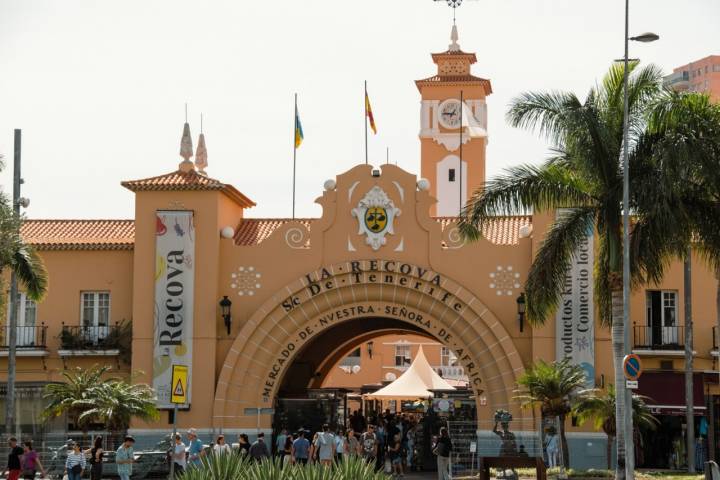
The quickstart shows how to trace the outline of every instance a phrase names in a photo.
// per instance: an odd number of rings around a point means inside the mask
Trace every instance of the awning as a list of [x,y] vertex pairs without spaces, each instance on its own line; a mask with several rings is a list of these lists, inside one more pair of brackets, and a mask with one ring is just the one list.
[[[685,415],[686,410],[685,403],[685,377],[684,372],[644,372],[638,381],[638,389],[636,393],[648,397],[646,402],[654,414],[669,415]],[[704,392],[704,373],[693,373],[693,395],[694,415],[704,415],[706,408]]]

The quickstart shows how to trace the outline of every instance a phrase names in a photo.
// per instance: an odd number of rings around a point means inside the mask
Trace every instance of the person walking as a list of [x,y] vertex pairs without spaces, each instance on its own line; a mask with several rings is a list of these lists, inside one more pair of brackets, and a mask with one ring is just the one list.
[[91,480],[101,480],[103,468],[103,454],[104,452],[102,446],[103,440],[102,436],[96,436],[93,443],[93,447],[85,453],[89,454],[90,472]]
[[305,466],[308,462],[309,452],[309,441],[305,437],[305,431],[301,428],[298,433],[298,438],[293,442],[292,449],[292,459],[293,463],[298,463]]
[[282,450],[282,459],[283,465],[287,465],[292,463],[292,456],[293,438],[291,434],[286,435],[285,443]]
[[[123,443],[116,452],[115,461],[117,468],[117,472],[121,480],[130,480],[130,476],[132,475],[132,464],[135,463],[133,445],[134,447],[135,439],[131,436],[125,436]],[[80,480],[79,476],[77,480]]]
[[335,456],[336,462],[340,463],[346,457],[348,445],[347,444],[347,439],[343,432],[340,428],[335,436]]
[[241,456],[244,456],[249,454],[250,444],[249,439],[247,434],[241,433],[239,436],[239,452]]
[[[68,453],[65,465],[65,474],[68,475],[68,480],[81,480],[81,478],[86,466],[85,454],[81,450],[80,445],[76,442],[72,442],[72,451]],[[122,480],[130,480],[128,479],[121,479]]]
[[225,438],[223,434],[219,434],[216,439],[215,445],[213,447],[213,452],[215,455],[226,454],[230,454],[231,450],[230,446],[225,442]]
[[202,442],[198,439],[197,430],[194,428],[190,428],[187,433],[188,442],[188,458],[189,466],[198,466],[198,467],[202,465],[202,459],[205,455],[205,453]]
[[330,466],[335,456],[336,447],[334,435],[329,430],[329,425],[325,423],[322,427],[322,431],[316,435],[313,445],[318,452],[317,456],[320,463],[326,466]]
[[174,476],[180,475],[184,472],[187,467],[187,460],[186,445],[182,441],[182,436],[179,434],[175,434],[174,441],[174,446],[172,450],[172,460],[174,464]]
[[388,454],[391,464],[393,473],[400,477],[404,477],[403,467],[402,444],[402,436],[400,433],[396,433],[394,437],[388,444]]
[[361,453],[366,462],[374,464],[376,460],[378,451],[378,443],[376,435],[374,431],[374,425],[369,425],[366,432],[363,433],[360,440],[361,448]]
[[440,435],[432,452],[437,455],[437,464],[438,480],[451,480],[450,467],[450,455],[452,451],[452,443],[447,430],[445,427],[441,427],[440,431]]
[[559,443],[556,429],[552,426],[548,428],[546,437],[545,442],[545,449],[548,460],[548,467],[553,468],[558,466]]
[[250,446],[249,453],[250,457],[255,461],[259,462],[270,457],[270,453],[268,448],[264,440],[264,433],[260,432],[256,441]]
[[32,442],[27,440],[24,444],[24,452],[22,458],[22,476],[24,480],[34,480],[38,469],[40,470],[43,478],[47,476],[42,464],[36,451],[33,451]]
[[287,429],[282,429],[280,433],[277,435],[275,445],[275,451],[276,455],[282,457],[284,448],[288,434]]
[[7,480],[18,480],[21,473],[21,457],[23,454],[23,449],[18,446],[16,437],[9,437],[8,443],[10,451],[9,452],[6,472],[7,474]]
[[355,434],[355,431],[351,428],[347,431],[346,440],[346,457],[355,457],[361,454],[360,442]]

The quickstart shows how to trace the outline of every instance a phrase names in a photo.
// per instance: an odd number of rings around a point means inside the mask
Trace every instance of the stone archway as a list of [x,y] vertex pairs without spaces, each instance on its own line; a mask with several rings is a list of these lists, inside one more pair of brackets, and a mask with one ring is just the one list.
[[[524,368],[517,350],[507,331],[487,307],[461,285],[429,268],[395,260],[357,260],[331,265],[310,273],[290,284],[267,300],[243,326],[227,355],[219,376],[214,404],[213,423],[215,428],[251,428],[258,422],[255,416],[245,415],[245,408],[271,407],[283,377],[298,352],[317,335],[346,321],[372,316],[396,319],[419,328],[455,352],[467,374],[479,405],[482,396],[491,407],[509,409],[517,419],[523,415],[512,397],[517,378]],[[270,424],[269,416],[262,421],[266,429]]]

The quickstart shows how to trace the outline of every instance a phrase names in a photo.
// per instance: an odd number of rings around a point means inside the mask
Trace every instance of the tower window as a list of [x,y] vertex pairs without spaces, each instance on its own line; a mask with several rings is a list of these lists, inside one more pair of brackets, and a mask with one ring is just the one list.
[[455,182],[455,169],[453,168],[448,170],[448,181],[451,182]]

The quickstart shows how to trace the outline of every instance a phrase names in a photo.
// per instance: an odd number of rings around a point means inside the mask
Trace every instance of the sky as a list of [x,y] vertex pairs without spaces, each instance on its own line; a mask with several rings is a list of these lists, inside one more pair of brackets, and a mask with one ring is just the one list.
[[[321,209],[313,200],[321,195],[323,182],[364,161],[363,81],[367,80],[378,133],[369,137],[370,164],[384,164],[388,146],[391,162],[419,175],[419,94],[413,81],[436,73],[429,53],[447,50],[453,13],[444,1],[420,0],[277,0],[273,2],[153,0],[0,0],[0,152],[9,164],[0,175],[0,189],[11,193],[13,129],[22,128],[23,196],[31,198],[28,218],[133,218],[133,194],[120,186],[120,181],[169,173],[177,168],[186,101],[194,143],[199,133],[201,112],[208,151],[208,175],[237,187],[259,205],[246,213],[250,217],[287,217],[291,215],[293,116],[293,96],[297,92],[305,139],[297,154],[297,216],[320,216]],[[472,73],[492,81],[493,94],[487,98],[489,113],[488,178],[511,165],[544,160],[549,146],[535,134],[510,127],[503,119],[509,102],[521,92],[553,89],[573,91],[582,97],[602,76],[613,60],[623,55],[624,0],[466,0],[456,13],[462,49],[478,54]],[[720,0],[631,0],[631,34],[654,30],[662,39],[652,44],[631,43],[631,56],[661,66],[665,71],[720,51]]]

